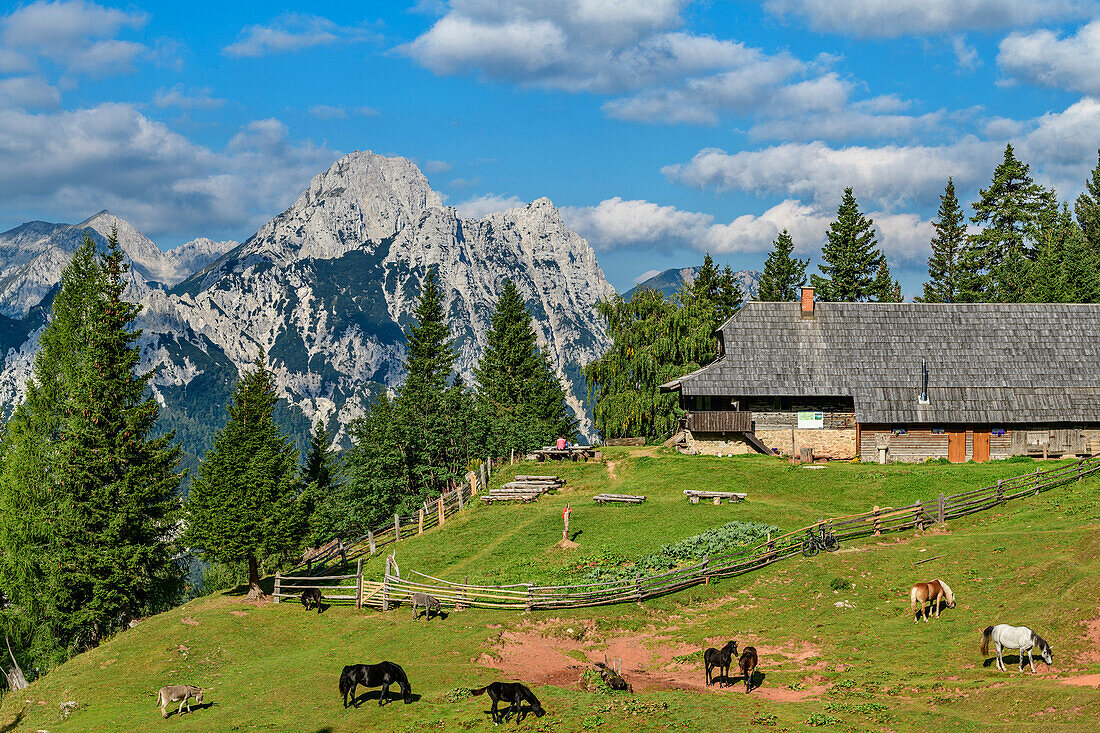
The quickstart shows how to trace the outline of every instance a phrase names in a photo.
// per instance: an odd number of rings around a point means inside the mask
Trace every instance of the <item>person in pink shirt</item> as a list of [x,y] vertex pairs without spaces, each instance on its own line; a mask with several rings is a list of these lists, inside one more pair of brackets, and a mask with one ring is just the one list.
[[559,437],[556,442],[556,446],[558,450],[564,450],[567,446],[567,440],[563,437]]

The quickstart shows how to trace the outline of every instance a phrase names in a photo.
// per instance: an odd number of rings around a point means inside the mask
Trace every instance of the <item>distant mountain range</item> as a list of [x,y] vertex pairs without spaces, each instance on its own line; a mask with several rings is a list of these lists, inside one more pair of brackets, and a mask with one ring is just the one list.
[[548,198],[479,219],[465,219],[441,201],[417,166],[405,159],[355,151],[316,177],[295,203],[241,244],[199,239],[165,252],[124,220],[104,211],[77,225],[30,222],[0,235],[0,404],[6,414],[22,397],[38,340],[61,273],[85,230],[101,241],[114,225],[132,267],[128,296],[144,306],[141,316],[143,367],[156,369],[152,389],[162,406],[163,428],[174,430],[192,459],[207,448],[213,429],[224,422],[224,408],[238,373],[264,348],[283,397],[279,417],[300,441],[318,418],[336,432],[384,390],[403,381],[404,336],[426,272],[437,269],[458,355],[457,369],[468,382],[484,347],[492,308],[504,280],[511,277],[526,300],[538,338],[566,386],[567,399],[585,434],[594,433],[584,400],[583,366],[606,350],[608,335],[593,306],[614,294],[587,242],[564,224]]
[[[685,283],[689,284],[694,281],[696,274],[701,268],[697,266],[685,268],[671,268],[649,278],[638,284],[623,294],[624,299],[629,300],[641,289],[657,289],[667,297],[674,295]],[[750,270],[742,270],[733,274],[746,300],[757,298],[761,273]]]

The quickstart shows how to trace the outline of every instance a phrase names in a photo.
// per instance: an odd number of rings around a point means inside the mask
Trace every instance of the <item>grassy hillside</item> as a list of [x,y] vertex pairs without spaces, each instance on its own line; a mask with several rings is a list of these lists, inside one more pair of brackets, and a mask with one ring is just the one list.
[[[793,561],[649,602],[567,612],[453,611],[444,621],[412,622],[408,608],[384,614],[334,606],[318,617],[295,604],[251,605],[233,593],[204,598],[155,617],[67,664],[17,695],[8,693],[0,710],[0,729],[67,731],[211,730],[396,731],[489,729],[487,698],[463,699],[462,690],[500,678],[529,681],[550,714],[539,720],[530,715],[519,729],[548,731],[779,730],[983,730],[992,725],[1033,725],[1048,730],[1087,730],[1100,723],[1100,701],[1094,688],[1072,683],[1100,679],[1100,497],[1096,480],[1085,480],[923,533],[907,533],[849,543],[835,554]],[[589,556],[600,562],[627,560],[731,519],[752,519],[791,529],[815,519],[957,491],[1035,468],[1035,464],[889,466],[837,464],[820,469],[794,468],[766,458],[722,459],[619,450],[610,452],[614,479],[605,464],[567,466],[568,490],[526,506],[480,506],[396,548],[400,566],[454,579],[497,581],[562,577],[570,558]],[[1034,675],[996,672],[977,652],[980,629],[998,622],[1032,625],[1053,644],[1055,665]],[[343,710],[337,690],[338,671],[345,663],[396,660],[408,671],[417,701],[377,708],[375,691],[360,709]],[[699,650],[732,638],[760,650],[761,686],[747,696],[742,686],[704,690]],[[951,582],[960,602],[938,620],[915,626],[907,612],[909,585],[936,576]],[[635,685],[635,695],[590,693],[577,684],[584,660],[599,661],[621,657],[625,677]],[[161,685],[182,682],[208,687],[204,709],[162,722],[152,696]],[[688,505],[680,491],[703,484],[748,490],[751,500],[739,505]],[[589,497],[608,489],[650,495],[646,506],[594,507]],[[560,508],[570,500],[580,549],[569,554],[550,547],[560,538]],[[67,700],[80,704],[66,721],[58,709]],[[527,463],[518,472],[539,473]]]

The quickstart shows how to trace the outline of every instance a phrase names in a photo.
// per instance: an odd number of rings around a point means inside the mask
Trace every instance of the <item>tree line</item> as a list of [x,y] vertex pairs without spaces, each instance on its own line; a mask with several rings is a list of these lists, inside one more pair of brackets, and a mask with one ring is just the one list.
[[[1100,302],[1100,156],[1073,208],[1033,180],[1028,167],[1008,144],[988,186],[980,190],[969,217],[958,200],[953,179],[948,178],[933,227],[929,274],[918,302]],[[629,302],[621,296],[598,305],[613,344],[607,353],[585,368],[589,398],[599,432],[606,437],[642,436],[663,440],[675,431],[683,412],[674,393],[661,393],[658,386],[710,363],[718,354],[713,332],[740,307],[741,299],[728,267],[720,273],[709,254],[695,280],[667,299],[658,290],[638,290]],[[773,241],[758,285],[758,301],[790,301],[798,299],[800,287],[810,282],[818,300],[836,302],[901,302],[902,293],[879,244],[873,220],[862,213],[851,187],[845,189],[835,217],[826,231],[818,272],[806,277],[810,260],[794,257],[795,241],[786,229]]]
[[96,644],[146,615],[167,609],[197,592],[181,581],[193,555],[206,566],[207,589],[247,582],[249,597],[262,596],[261,575],[296,562],[303,547],[357,535],[454,487],[477,459],[523,453],[563,436],[573,439],[577,425],[551,361],[538,344],[524,300],[514,282],[504,281],[473,386],[466,385],[454,370],[456,358],[436,274],[428,271],[406,336],[405,381],[373,402],[365,414],[346,425],[352,446],[339,454],[322,422],[316,423],[304,461],[274,416],[280,397],[263,349],[237,379],[224,422],[182,496],[181,451],[171,434],[153,438],[160,408],[149,387],[153,374],[140,371],[140,331],[133,326],[141,307],[123,299],[128,265],[113,232],[103,251],[86,235],[64,272],[35,359],[24,402],[17,406],[0,437],[0,634],[10,635],[23,667],[43,671]]

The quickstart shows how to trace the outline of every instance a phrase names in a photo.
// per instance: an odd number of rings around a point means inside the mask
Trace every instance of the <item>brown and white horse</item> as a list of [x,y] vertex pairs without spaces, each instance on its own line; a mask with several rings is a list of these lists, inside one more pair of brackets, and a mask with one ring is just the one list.
[[[935,617],[939,619],[941,607],[940,600],[944,600],[948,608],[954,608],[956,604],[954,594],[948,585],[941,580],[935,579],[926,583],[922,582],[914,585],[910,591],[911,609],[914,613],[914,624],[923,615],[924,621],[927,622],[930,611],[934,612]],[[928,601],[933,604],[931,608],[925,608]]]

